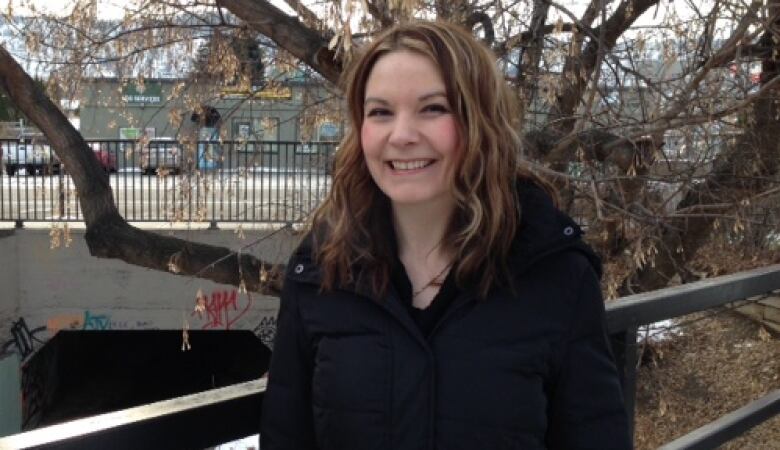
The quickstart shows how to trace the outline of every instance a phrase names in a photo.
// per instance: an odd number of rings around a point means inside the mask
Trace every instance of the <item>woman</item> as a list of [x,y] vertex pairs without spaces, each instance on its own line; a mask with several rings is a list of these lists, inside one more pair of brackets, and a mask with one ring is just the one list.
[[465,31],[451,24],[417,22],[394,27],[380,36],[359,56],[346,76],[346,93],[352,124],[336,158],[332,191],[313,217],[311,231],[290,260],[283,291],[267,392],[264,398],[261,434],[262,450],[291,449],[356,450],[379,449],[622,449],[632,447],[617,374],[608,346],[599,283],[600,261],[581,240],[578,226],[553,206],[541,183],[519,170],[519,142],[511,97],[489,51]]

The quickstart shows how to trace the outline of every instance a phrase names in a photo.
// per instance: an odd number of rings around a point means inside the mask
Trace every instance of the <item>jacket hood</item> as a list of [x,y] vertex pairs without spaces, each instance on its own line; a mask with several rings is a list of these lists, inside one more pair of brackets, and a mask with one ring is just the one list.
[[[565,251],[578,251],[585,255],[599,277],[603,274],[600,259],[587,244],[582,241],[582,230],[570,217],[556,208],[550,195],[536,184],[529,180],[519,180],[517,184],[521,218],[519,230],[513,242],[508,262],[511,272],[519,275],[532,267],[544,258]],[[294,280],[316,283],[321,279],[319,268],[314,262],[313,251],[313,241],[311,231],[302,241],[291,257],[287,272]]]
[[521,220],[519,229],[514,241],[510,259],[510,266],[515,271],[525,271],[537,262],[546,257],[562,251],[573,250],[583,253],[591,264],[600,279],[602,272],[602,267],[600,259],[595,253],[582,239],[583,231],[574,220],[555,206],[549,194],[536,184],[528,180],[520,180],[517,185],[520,207]]

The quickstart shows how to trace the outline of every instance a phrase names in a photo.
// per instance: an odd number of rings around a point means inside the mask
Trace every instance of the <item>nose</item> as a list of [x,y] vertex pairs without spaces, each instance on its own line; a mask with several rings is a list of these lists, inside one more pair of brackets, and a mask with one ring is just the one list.
[[412,115],[403,113],[398,113],[393,122],[391,132],[389,138],[389,144],[397,146],[406,146],[412,144],[417,143],[419,139],[419,133],[417,129],[417,125]]

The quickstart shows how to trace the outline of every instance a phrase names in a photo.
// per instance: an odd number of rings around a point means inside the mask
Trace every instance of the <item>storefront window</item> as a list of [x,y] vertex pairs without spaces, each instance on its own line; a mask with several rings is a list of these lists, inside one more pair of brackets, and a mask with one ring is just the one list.
[[254,119],[254,134],[255,140],[262,141],[279,141],[279,117],[261,117]]

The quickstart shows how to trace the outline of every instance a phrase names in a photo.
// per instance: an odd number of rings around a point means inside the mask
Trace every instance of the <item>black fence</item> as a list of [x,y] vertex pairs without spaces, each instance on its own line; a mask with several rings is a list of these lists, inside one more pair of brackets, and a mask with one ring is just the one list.
[[[0,449],[135,449],[204,448],[258,433],[263,392],[266,386],[266,379],[260,379],[231,386],[42,428],[0,439]],[[636,380],[637,346],[637,329],[642,325],[723,306],[780,290],[780,264],[767,267],[623,298],[607,305],[607,323],[622,376],[627,408],[633,418]],[[764,396],[728,414],[661,447],[666,450],[714,449],[780,413],[780,390],[775,389]],[[767,442],[767,449],[774,444]]]
[[[118,209],[126,220],[134,222],[262,222],[293,223],[302,221],[320,203],[330,186],[330,173],[337,142],[203,141],[187,143],[170,140],[137,141],[133,140],[89,140],[88,144],[108,176]],[[0,140],[2,156],[2,175],[0,179],[0,220],[21,223],[27,221],[83,221],[77,193],[66,166],[61,163],[45,140]]]

